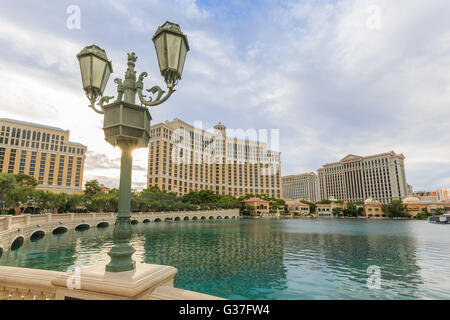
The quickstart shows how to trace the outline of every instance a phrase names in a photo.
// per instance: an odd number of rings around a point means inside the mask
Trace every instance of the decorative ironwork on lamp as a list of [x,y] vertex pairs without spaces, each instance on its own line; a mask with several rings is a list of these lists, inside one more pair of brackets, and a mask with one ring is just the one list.
[[[174,89],[181,77],[187,52],[189,48],[187,38],[181,31],[180,26],[168,21],[158,28],[153,38],[161,73],[169,89],[167,93],[158,86],[154,86],[146,91],[154,95],[146,100],[147,96],[143,94],[143,79],[148,75],[143,71],[136,80],[135,65],[138,57],[133,52],[128,54],[127,68],[124,79],[117,78],[113,81],[117,84],[117,99],[111,103],[112,96],[103,96],[106,85],[113,70],[111,61],[107,59],[106,51],[96,45],[85,47],[77,56],[80,66],[83,88],[90,102],[89,106],[96,112],[104,115],[104,128],[105,140],[113,146],[119,146],[122,152],[121,161],[118,214],[114,230],[115,245],[109,253],[111,261],[106,267],[106,271],[119,272],[135,269],[135,263],[131,257],[135,251],[129,243],[131,236],[130,208],[131,194],[132,153],[135,148],[147,147],[150,135],[150,124],[151,116],[147,107],[159,105],[167,100],[174,93]],[[136,93],[138,95],[141,105],[135,104]]]

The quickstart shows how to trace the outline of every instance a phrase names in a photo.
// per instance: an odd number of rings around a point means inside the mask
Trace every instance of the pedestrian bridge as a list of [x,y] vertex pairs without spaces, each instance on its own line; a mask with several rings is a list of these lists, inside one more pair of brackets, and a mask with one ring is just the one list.
[[[37,239],[48,234],[63,233],[72,230],[81,230],[98,227],[108,227],[114,225],[116,219],[117,213],[68,213],[64,214],[48,214],[30,215],[30,214],[15,216],[0,216],[0,259],[3,254],[7,250],[20,248],[25,241],[31,239]],[[234,219],[239,218],[239,209],[227,209],[223,210],[157,212],[131,213],[131,222],[133,225],[141,223],[152,223],[172,221],[201,220]]]
[[[222,298],[173,287],[174,278],[177,272],[175,267],[170,266],[136,263],[136,270],[117,273],[105,272],[105,265],[101,264],[76,269],[72,272],[63,272],[13,267],[0,266],[0,300],[59,300],[76,299],[99,300],[123,299],[142,300],[214,300]],[[0,217],[0,260],[5,250],[20,248],[25,240],[42,237],[47,234],[63,233],[69,230],[79,230],[114,226],[117,213],[85,213],[79,214],[69,213],[63,214],[4,216]],[[239,209],[228,209],[226,210],[174,212],[161,212],[131,213],[131,224],[148,223],[155,223],[168,221],[229,219],[239,218]]]

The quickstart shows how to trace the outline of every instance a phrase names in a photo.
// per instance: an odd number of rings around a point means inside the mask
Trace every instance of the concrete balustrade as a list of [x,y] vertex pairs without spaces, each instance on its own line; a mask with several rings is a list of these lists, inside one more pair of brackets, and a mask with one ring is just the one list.
[[[210,300],[223,299],[216,297],[173,287],[173,280],[177,272],[176,267],[138,263],[135,270],[117,273],[105,272],[105,264],[81,268],[72,273],[12,267],[0,266],[0,300],[53,300],[78,299],[101,300],[121,300],[125,299],[146,300]],[[88,213],[78,214],[71,213],[67,214],[56,214],[9,216],[0,217],[0,257],[13,246],[19,246],[34,235],[50,234],[54,232],[73,230],[81,226],[97,227],[114,225],[116,218],[116,213]],[[131,220],[138,223],[145,223],[170,220],[171,221],[219,219],[234,219],[239,218],[239,209],[228,209],[227,210],[205,211],[131,213]]]
[[0,300],[54,300],[56,296],[56,288],[51,282],[57,277],[65,274],[62,272],[22,268],[1,266],[0,269]]
[[[106,226],[113,226],[116,219],[116,213],[69,213],[65,214],[56,214],[32,215],[28,214],[17,216],[6,216],[0,217],[0,251],[3,253],[11,248],[15,241],[19,241],[15,244],[28,240],[37,232],[42,232],[47,235],[57,232],[65,232],[70,230],[74,230],[81,225],[88,225],[89,227]],[[225,210],[185,211],[131,213],[131,219],[133,224],[155,222],[192,220],[233,219],[239,218],[239,209],[227,209]]]
[[176,268],[169,266],[137,263],[135,270],[117,273],[105,272],[105,265],[101,264],[78,269],[71,273],[33,269],[0,266],[0,300],[68,300],[73,299],[96,300],[222,300],[222,298],[181,289],[173,288],[173,281],[177,272]]

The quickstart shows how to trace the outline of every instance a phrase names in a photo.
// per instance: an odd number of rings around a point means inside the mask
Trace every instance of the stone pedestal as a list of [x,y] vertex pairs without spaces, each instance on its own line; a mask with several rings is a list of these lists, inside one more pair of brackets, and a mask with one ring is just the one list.
[[149,294],[156,288],[162,286],[173,287],[173,279],[177,272],[176,268],[170,266],[136,263],[136,269],[122,272],[105,272],[105,264],[101,264],[89,267],[82,268],[75,270],[72,274],[67,273],[53,280],[52,283],[56,288],[56,300],[62,300],[75,299],[98,300],[140,300],[148,299]]

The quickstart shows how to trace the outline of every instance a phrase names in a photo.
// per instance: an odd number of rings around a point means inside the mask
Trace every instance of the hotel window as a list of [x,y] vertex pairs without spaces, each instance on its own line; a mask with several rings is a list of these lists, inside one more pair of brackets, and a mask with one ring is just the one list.
[[36,160],[37,152],[32,152],[31,160],[30,162],[29,175],[32,175],[33,177],[35,170]]
[[73,163],[73,157],[71,156],[70,155],[68,163],[68,167],[66,181],[66,186],[70,186],[71,184],[72,173]]
[[48,180],[48,184],[51,185],[53,184],[54,170],[55,160],[56,156],[55,154],[51,154],[49,172]]
[[21,157],[19,167],[19,173],[24,173],[25,163],[26,159],[27,151],[23,150],[21,152]]
[[46,153],[42,153],[41,158],[39,174],[39,179],[38,183],[41,184],[43,183],[43,181],[45,169],[46,155],[47,155]]
[[16,152],[18,150],[14,149],[11,149],[10,154],[9,164],[8,169],[8,173],[13,173],[14,169],[14,167]]
[[75,187],[79,187],[81,183],[81,164],[82,158],[77,158],[76,176],[75,179]]
[[[4,160],[5,152],[6,149],[4,148],[0,148],[0,172],[2,172],[3,168],[3,164]],[[2,130],[4,128],[3,126]]]
[[59,163],[58,174],[57,185],[62,185],[62,179],[64,167],[65,156],[61,154]]

